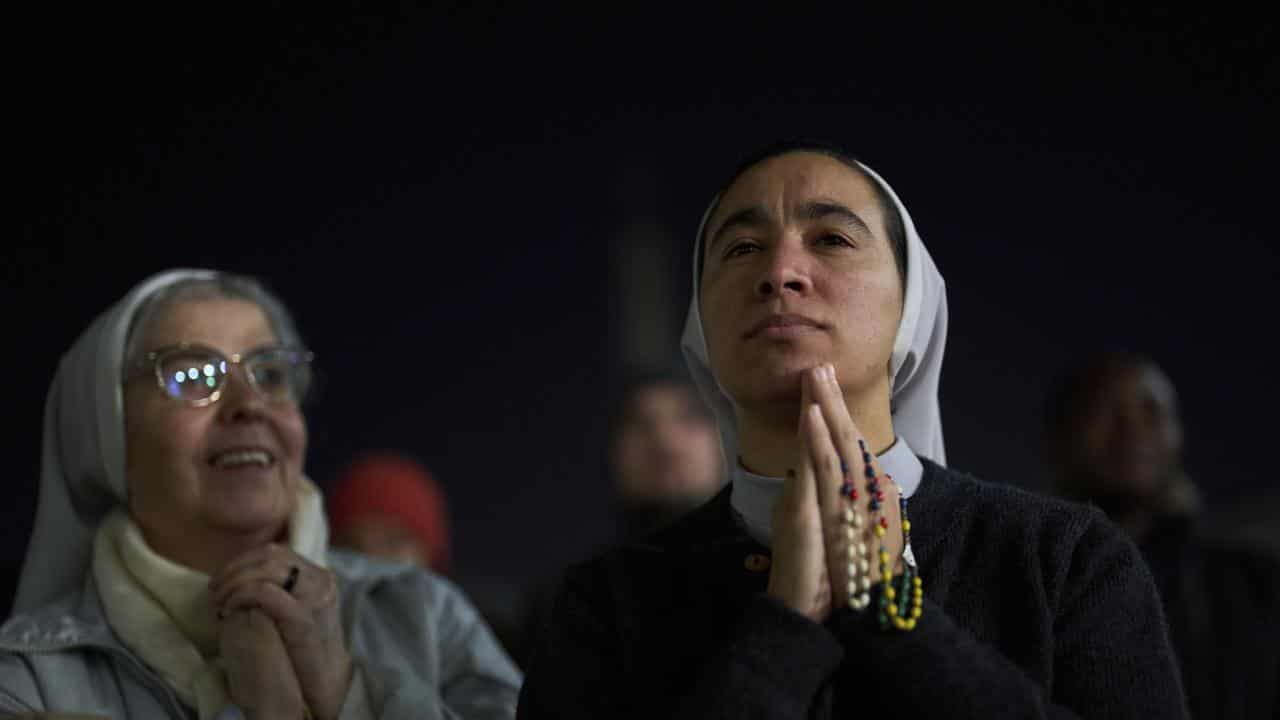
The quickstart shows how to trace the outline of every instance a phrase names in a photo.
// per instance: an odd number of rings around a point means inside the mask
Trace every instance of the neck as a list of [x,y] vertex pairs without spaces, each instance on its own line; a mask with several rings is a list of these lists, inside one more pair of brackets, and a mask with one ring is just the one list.
[[275,542],[289,543],[287,521],[274,527],[250,531],[245,531],[199,528],[184,528],[182,533],[176,538],[141,523],[137,517],[133,517],[149,547],[157,554],[172,562],[211,576],[216,574],[231,561],[250,550]]
[[[784,477],[788,469],[794,469],[802,447],[798,432],[801,408],[799,402],[767,408],[738,408],[738,423],[740,430],[740,462],[749,472],[772,477]],[[881,401],[859,402],[846,394],[845,401],[854,423],[873,454],[878,455],[893,445],[895,437],[887,396]]]

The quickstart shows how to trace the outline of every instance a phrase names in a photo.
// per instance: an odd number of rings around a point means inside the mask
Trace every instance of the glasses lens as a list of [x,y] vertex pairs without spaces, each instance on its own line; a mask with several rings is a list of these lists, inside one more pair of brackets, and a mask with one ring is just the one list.
[[287,349],[268,349],[247,358],[244,363],[258,389],[264,396],[273,400],[300,402],[305,396],[309,388],[311,377],[309,359],[305,352]]
[[185,349],[167,353],[158,358],[157,366],[166,392],[173,397],[190,402],[196,402],[208,399],[219,387],[228,370],[226,360],[220,356],[196,349]]

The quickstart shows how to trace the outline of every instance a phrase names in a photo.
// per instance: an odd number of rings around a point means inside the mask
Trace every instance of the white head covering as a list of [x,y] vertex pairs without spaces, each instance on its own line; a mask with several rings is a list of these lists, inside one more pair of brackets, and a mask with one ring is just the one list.
[[94,534],[100,522],[113,507],[126,501],[122,376],[125,347],[132,317],[150,295],[172,284],[189,279],[212,279],[216,274],[207,271],[177,270],[154,275],[133,288],[125,297],[98,317],[62,358],[47,397],[44,417],[39,504],[12,612],[31,611],[82,585],[90,561]]
[[[890,186],[872,170],[860,164],[863,170],[882,187],[895,205],[902,219],[906,237],[906,284],[903,310],[891,357],[892,387],[891,408],[894,431],[917,453],[940,464],[946,464],[938,395],[938,389],[946,337],[947,311],[944,281],[917,232],[909,214]],[[694,243],[693,292],[680,347],[696,383],[717,418],[726,462],[733,475],[740,475],[737,417],[732,401],[713,375],[699,311],[702,242],[707,223],[720,198],[716,196],[703,215]]]

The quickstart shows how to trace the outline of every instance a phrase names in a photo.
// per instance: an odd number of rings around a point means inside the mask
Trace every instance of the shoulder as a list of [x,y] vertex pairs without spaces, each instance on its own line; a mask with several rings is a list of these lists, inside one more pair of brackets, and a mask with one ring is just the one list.
[[77,590],[45,606],[11,616],[0,628],[0,650],[12,652],[50,652],[73,646],[106,642],[110,636],[110,631],[105,622],[100,616],[86,613],[83,590]]
[[727,485],[710,499],[674,521],[639,538],[616,544],[591,558],[572,565],[567,573],[579,575],[605,573],[611,568],[655,563],[668,567],[677,557],[715,547],[726,542],[739,541],[747,537],[734,521],[730,504],[731,486]]
[[393,675],[407,674],[431,685],[440,685],[461,671],[481,673],[498,680],[503,688],[519,686],[519,673],[499,645],[487,623],[463,592],[449,579],[413,565],[383,562],[349,552],[331,550],[329,554],[330,569],[337,575],[349,643],[355,656],[362,658],[367,673],[382,668],[394,668]]
[[[969,474],[939,466],[926,460],[924,484],[919,494],[925,515],[917,525],[938,554],[974,558],[965,565],[985,567],[996,576],[1021,571],[1038,580],[1051,596],[1077,586],[1098,583],[1108,586],[1150,583],[1149,573],[1134,542],[1098,508],[998,483],[981,480]],[[911,506],[913,524],[917,526],[916,508]]]
[[767,549],[751,538],[739,524],[730,505],[730,488],[726,487],[714,497],[669,525],[640,539],[616,545],[588,560],[571,565],[563,574],[555,604],[560,607],[560,614],[584,615],[604,608],[623,614],[643,608],[658,612],[688,610],[690,604],[728,591],[740,578],[744,557],[753,553],[768,553]]
[[[918,493],[920,503],[933,520],[943,524],[965,522],[971,529],[1024,540],[1034,538],[1056,544],[1073,543],[1092,533],[1118,536],[1120,532],[1098,508],[1009,485],[980,479],[966,472],[944,467],[922,458],[925,470],[922,492]],[[912,512],[916,510],[913,497]]]
[[347,551],[331,549],[328,554],[329,565],[338,580],[343,603],[356,609],[360,616],[394,616],[397,621],[413,620],[432,623],[449,622],[473,623],[478,617],[478,613],[464,594],[453,582],[430,571],[412,565],[383,561]]
[[748,536],[735,519],[730,501],[733,485],[726,485],[716,495],[673,522],[636,541],[619,546],[615,552],[631,557],[696,552],[710,550],[728,543],[737,543],[747,540]]
[[[100,680],[110,674],[112,651],[124,652],[105,623],[87,613],[82,591],[77,591],[46,606],[12,616],[0,628],[0,711],[20,713],[57,707],[109,702],[113,694]],[[59,703],[48,707],[47,702]]]

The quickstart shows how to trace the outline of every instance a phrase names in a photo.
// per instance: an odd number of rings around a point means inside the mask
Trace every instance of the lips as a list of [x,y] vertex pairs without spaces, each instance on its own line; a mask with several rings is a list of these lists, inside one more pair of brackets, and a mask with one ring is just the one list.
[[790,313],[782,313],[768,316],[750,328],[744,336],[745,340],[762,335],[778,335],[787,336],[817,330],[825,330],[826,326],[816,320],[803,315]]
[[219,469],[232,469],[246,467],[260,467],[265,468],[273,466],[276,461],[275,454],[267,448],[259,446],[237,446],[220,449],[211,454],[207,462],[212,466]]

